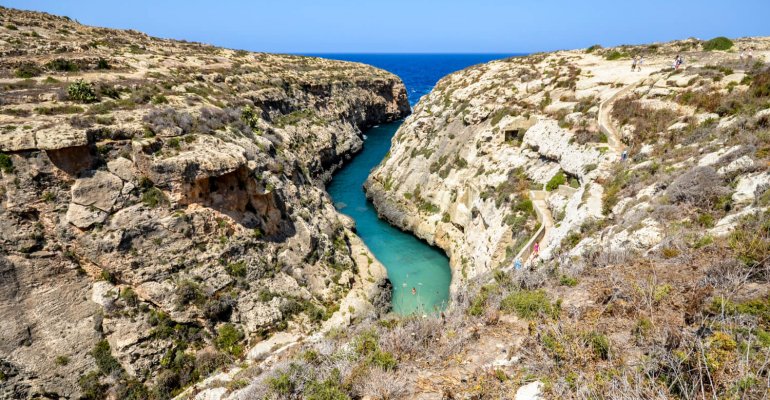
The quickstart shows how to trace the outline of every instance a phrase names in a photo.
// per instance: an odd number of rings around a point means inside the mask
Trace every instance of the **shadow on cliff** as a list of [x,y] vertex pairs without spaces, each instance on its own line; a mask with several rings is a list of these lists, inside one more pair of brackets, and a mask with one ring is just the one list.
[[189,185],[180,201],[182,205],[195,203],[218,211],[229,216],[243,227],[254,230],[256,234],[265,240],[277,242],[282,241],[296,233],[294,225],[288,215],[282,195],[276,190],[264,190],[252,176],[247,168],[243,167],[232,172],[219,176],[200,179]]

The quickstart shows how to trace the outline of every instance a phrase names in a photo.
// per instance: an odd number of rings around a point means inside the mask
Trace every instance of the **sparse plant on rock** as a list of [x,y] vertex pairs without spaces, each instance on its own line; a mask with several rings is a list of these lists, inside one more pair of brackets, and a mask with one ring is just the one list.
[[94,89],[91,83],[86,82],[81,79],[72,84],[68,87],[67,92],[68,98],[72,100],[77,101],[84,103],[90,103],[97,102],[98,98]]

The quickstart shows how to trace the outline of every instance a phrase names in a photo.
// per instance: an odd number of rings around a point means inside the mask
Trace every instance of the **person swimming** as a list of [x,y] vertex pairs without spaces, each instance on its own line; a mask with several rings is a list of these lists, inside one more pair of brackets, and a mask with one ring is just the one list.
[[412,289],[412,294],[415,295],[416,295],[416,289],[414,286]]

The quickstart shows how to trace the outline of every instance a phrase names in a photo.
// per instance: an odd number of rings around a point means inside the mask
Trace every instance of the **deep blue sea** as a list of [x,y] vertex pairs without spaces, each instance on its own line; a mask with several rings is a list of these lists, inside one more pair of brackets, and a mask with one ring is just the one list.
[[[366,198],[362,187],[371,170],[380,163],[390,148],[392,137],[400,126],[400,122],[382,125],[365,132],[366,137],[363,150],[335,174],[327,189],[339,211],[356,220],[357,232],[376,257],[386,268],[394,287],[393,300],[394,311],[401,314],[427,313],[442,309],[448,301],[451,276],[448,259],[442,251],[425,243],[409,233],[403,232],[378,218],[376,211],[371,203]],[[510,56],[506,55],[454,55],[336,54],[315,55],[321,57],[365,63],[387,70],[401,77],[407,87],[410,103],[415,105],[422,96],[430,92],[439,79],[446,75],[473,65]]]
[[470,66],[522,54],[308,54],[331,59],[364,63],[389,71],[399,76],[407,87],[410,103],[414,106],[422,96],[430,92],[437,82],[443,77],[449,74],[466,68]]

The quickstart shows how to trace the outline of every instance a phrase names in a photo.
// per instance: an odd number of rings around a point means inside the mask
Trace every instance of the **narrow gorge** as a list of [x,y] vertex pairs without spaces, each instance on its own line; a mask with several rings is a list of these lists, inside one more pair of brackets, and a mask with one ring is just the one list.
[[86,26],[68,18],[0,6],[0,399],[360,400],[765,398],[770,383],[770,37],[677,40],[661,43],[588,48],[521,55],[329,54],[322,57],[257,53],[150,36],[139,32]]

